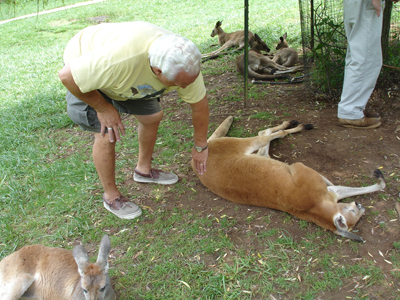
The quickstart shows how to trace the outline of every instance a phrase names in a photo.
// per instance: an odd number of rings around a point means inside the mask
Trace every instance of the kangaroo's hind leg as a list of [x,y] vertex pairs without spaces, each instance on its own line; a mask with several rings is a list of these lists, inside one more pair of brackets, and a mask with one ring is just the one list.
[[299,122],[294,120],[290,121],[285,121],[281,124],[277,126],[260,131],[259,131],[258,135],[261,136],[265,136],[278,131],[283,130],[297,126],[298,126]]
[[[277,138],[281,138],[287,135],[287,134],[299,132],[304,130],[305,129],[311,129],[313,125],[307,125],[301,124],[300,126],[298,121],[293,120],[291,121],[286,121],[282,123],[282,124],[259,132],[259,136],[269,136],[274,135],[274,136],[271,140],[271,141]],[[260,148],[257,153],[259,155],[269,158],[269,149],[270,145],[269,143],[265,146]],[[280,131],[282,131],[282,134],[277,134],[273,134]],[[287,129],[290,128],[292,129]]]
[[381,171],[377,169],[374,172],[374,176],[377,180],[377,183],[373,185],[365,187],[353,188],[355,187],[335,186],[328,186],[328,191],[334,192],[335,193],[337,197],[337,201],[349,197],[371,193],[378,191],[382,191],[386,186],[385,180],[383,175]]
[[202,58],[205,58],[210,56],[219,54],[223,51],[236,45],[234,41],[230,40],[229,40],[218,49],[207,54],[202,55]]

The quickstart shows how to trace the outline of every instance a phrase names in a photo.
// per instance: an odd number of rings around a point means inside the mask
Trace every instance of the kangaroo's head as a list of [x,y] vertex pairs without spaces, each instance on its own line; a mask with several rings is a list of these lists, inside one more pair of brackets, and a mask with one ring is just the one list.
[[280,41],[276,47],[276,51],[277,50],[285,48],[288,48],[289,46],[286,40],[287,38],[287,33],[284,34],[284,35],[280,37]]
[[262,41],[260,37],[256,34],[254,34],[254,40],[255,42],[252,47],[251,50],[255,51],[259,53],[261,53],[261,51],[269,52],[270,50],[270,49],[264,41]]
[[359,220],[365,212],[365,208],[360,203],[354,202],[349,203],[338,203],[337,205],[339,212],[333,216],[333,222],[336,228],[337,229],[335,233],[348,238],[361,242],[363,242],[362,238],[348,231],[348,229],[354,226]]
[[83,295],[78,299],[93,300],[115,300],[115,295],[110,281],[110,277],[108,273],[108,264],[107,259],[111,249],[109,237],[106,234],[101,241],[98,257],[96,263],[90,263],[87,251],[82,245],[75,246],[73,250],[73,255],[78,267],[78,271],[81,277],[80,284],[80,295]]
[[222,25],[222,21],[218,21],[216,24],[214,29],[212,30],[211,37],[213,37],[219,34],[222,30],[221,25]]

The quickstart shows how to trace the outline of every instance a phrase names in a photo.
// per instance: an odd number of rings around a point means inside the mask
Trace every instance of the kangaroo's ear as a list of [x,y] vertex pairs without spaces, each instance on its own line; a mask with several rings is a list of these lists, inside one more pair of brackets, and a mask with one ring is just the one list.
[[348,228],[346,220],[342,214],[339,213],[335,215],[333,220],[334,224],[339,232],[344,232],[348,230]]
[[333,221],[337,229],[337,230],[335,233],[344,237],[354,240],[358,242],[362,242],[363,244],[364,240],[362,238],[355,234],[348,231],[348,226],[346,220],[342,214],[339,213],[335,215]]
[[83,276],[86,268],[89,264],[89,258],[86,250],[82,245],[78,245],[74,247],[73,252],[73,256],[77,264],[80,275]]
[[284,40],[284,38],[282,37],[280,37],[280,41],[283,42]]
[[222,21],[218,21],[216,24],[215,28],[216,26],[216,28],[221,26],[222,25]]
[[256,34],[254,34],[255,40],[258,42],[262,41],[261,40],[261,38]]
[[284,38],[282,39],[287,39],[287,33],[286,33],[282,36]]
[[363,243],[366,241],[359,236],[355,234],[348,231],[346,231],[338,234],[346,238],[348,238],[355,241]]
[[100,246],[98,257],[96,263],[100,265],[100,266],[105,272],[106,274],[108,271],[108,263],[107,259],[111,249],[110,239],[109,239],[108,235],[104,235],[101,241]]

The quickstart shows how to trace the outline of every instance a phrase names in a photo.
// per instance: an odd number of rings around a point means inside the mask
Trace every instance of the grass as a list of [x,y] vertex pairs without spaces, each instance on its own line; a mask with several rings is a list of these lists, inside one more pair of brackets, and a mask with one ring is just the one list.
[[[141,20],[153,22],[192,39],[204,53],[209,51],[209,45],[217,42],[209,36],[217,20],[223,20],[223,28],[228,32],[241,29],[243,21],[243,1],[176,1],[138,1],[114,0],[7,23],[0,26],[0,70],[2,77],[0,88],[0,207],[0,258],[27,244],[40,243],[51,246],[71,249],[77,241],[97,247],[102,235],[108,232],[113,246],[111,276],[120,299],[267,299],[271,294],[284,296],[288,293],[297,299],[310,299],[339,287],[355,278],[370,276],[366,283],[370,285],[381,284],[382,272],[366,260],[359,265],[352,262],[347,265],[334,264],[342,256],[340,241],[316,227],[298,242],[279,226],[258,232],[249,231],[247,237],[252,243],[250,247],[234,244],[228,233],[236,230],[236,220],[217,212],[202,216],[195,215],[190,209],[178,207],[169,210],[163,200],[166,195],[178,199],[184,196],[194,203],[198,201],[194,184],[185,178],[173,187],[154,187],[147,194],[153,196],[153,207],[143,207],[144,216],[135,221],[118,220],[102,208],[101,189],[91,157],[92,135],[83,133],[72,124],[66,112],[65,89],[58,80],[57,72],[63,67],[62,56],[67,42],[77,31],[92,24],[89,18],[105,15],[110,22]],[[301,39],[297,0],[267,1],[255,0],[250,3],[250,27],[272,46],[284,32],[288,31],[289,43],[299,48]],[[155,164],[165,166],[176,165],[179,172],[188,173],[188,154],[192,141],[192,129],[187,123],[191,113],[188,107],[185,120],[164,119],[160,128],[155,151]],[[125,119],[128,137],[118,146],[118,182],[122,183],[130,178],[137,154],[136,123],[130,119]],[[261,216],[254,211],[248,214],[246,225],[251,227],[260,222],[265,226],[271,223],[271,216]],[[203,74],[222,74],[233,67],[228,63],[222,64],[211,62]],[[247,128],[237,126],[230,132],[231,136],[250,136]],[[226,96],[225,101],[239,101],[237,94],[244,91],[239,87]],[[270,120],[275,117],[268,113],[257,112],[251,118]],[[10,18],[10,8],[1,3],[1,18]],[[32,2],[20,12],[29,13],[36,11],[36,4]],[[264,97],[257,87],[252,87],[250,93],[253,98]],[[319,255],[327,246],[336,250],[329,256]],[[139,192],[130,195],[139,202],[142,194]],[[292,226],[293,217],[284,216],[285,222]],[[46,2],[45,9],[61,3],[56,2]],[[166,107],[165,112],[173,116],[174,107]],[[303,230],[310,225],[306,222],[299,222]],[[361,289],[357,294],[360,298],[364,293]],[[69,4],[76,1],[65,1],[61,4]],[[129,187],[121,186],[123,193]],[[400,260],[397,254],[397,267]]]

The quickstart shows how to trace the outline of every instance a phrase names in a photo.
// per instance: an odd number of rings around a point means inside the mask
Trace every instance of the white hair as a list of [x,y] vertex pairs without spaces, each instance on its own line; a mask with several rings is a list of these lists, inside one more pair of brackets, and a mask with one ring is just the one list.
[[152,67],[156,67],[162,70],[162,73],[168,80],[173,81],[180,72],[184,72],[191,76],[195,76],[200,72],[201,54],[199,50],[195,44],[187,38],[174,34],[164,34],[154,40],[149,49],[149,54],[150,64]]

